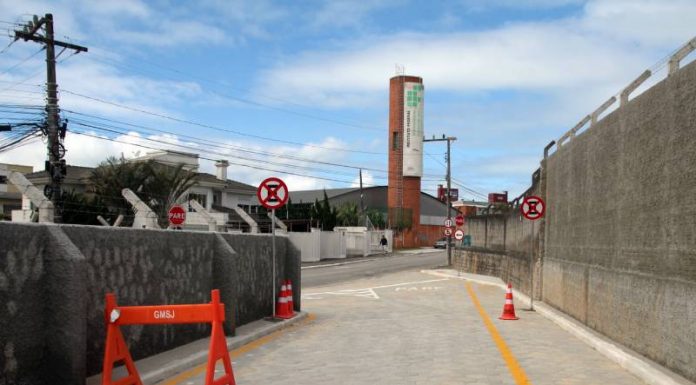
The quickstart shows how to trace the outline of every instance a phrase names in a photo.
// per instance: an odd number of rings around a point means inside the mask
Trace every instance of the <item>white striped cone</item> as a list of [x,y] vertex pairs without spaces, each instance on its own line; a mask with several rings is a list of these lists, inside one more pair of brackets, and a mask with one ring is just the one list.
[[510,282],[507,288],[503,313],[499,319],[504,320],[517,320],[520,319],[516,316],[514,306],[513,299],[512,286]]
[[290,314],[294,314],[294,304],[293,297],[292,284],[290,280],[286,280],[287,290],[287,297],[288,309],[290,313]]

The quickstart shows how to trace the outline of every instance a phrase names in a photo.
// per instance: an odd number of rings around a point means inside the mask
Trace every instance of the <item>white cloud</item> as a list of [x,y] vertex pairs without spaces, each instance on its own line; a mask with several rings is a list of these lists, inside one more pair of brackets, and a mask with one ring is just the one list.
[[696,35],[693,21],[696,16],[696,2],[689,0],[595,0],[587,3],[585,7],[585,15],[582,20],[582,27],[590,31],[598,33],[609,41],[619,39],[625,41],[649,46],[668,47],[674,49]]
[[[380,183],[376,181],[374,176],[372,172],[368,171],[363,171],[362,174],[362,183],[364,187],[369,187],[371,186],[382,185],[386,183]],[[360,187],[360,176],[358,175],[353,181],[350,187]]]
[[150,23],[145,26],[140,26],[135,30],[124,30],[114,27],[113,36],[117,36],[118,40],[127,43],[135,43],[146,46],[165,47],[177,46],[190,44],[205,45],[218,44],[227,41],[227,37],[225,31],[218,27],[209,25],[196,21],[174,20],[166,20]]
[[314,12],[310,12],[310,27],[317,29],[329,27],[334,28],[343,28],[347,27],[358,28],[362,27],[366,17],[371,13],[377,10],[391,7],[403,3],[403,1],[397,0],[383,1],[385,0],[364,0],[360,1],[344,0],[333,0],[325,2]]
[[[372,99],[384,89],[396,63],[405,64],[407,72],[424,77],[426,89],[457,91],[497,90],[505,89],[548,90],[595,86],[618,80],[627,81],[657,60],[656,50],[644,47],[659,41],[673,49],[693,35],[692,21],[696,15],[696,4],[684,7],[644,0],[649,12],[641,11],[638,5],[617,6],[612,3],[596,2],[588,3],[581,17],[547,22],[507,24],[496,29],[473,32],[444,34],[404,33],[383,37],[371,36],[345,44],[345,48],[327,51],[308,51],[285,61],[261,74],[258,89],[282,98],[300,97],[325,106],[345,106]],[[670,31],[658,33],[657,28]],[[662,28],[667,23],[671,28]]]

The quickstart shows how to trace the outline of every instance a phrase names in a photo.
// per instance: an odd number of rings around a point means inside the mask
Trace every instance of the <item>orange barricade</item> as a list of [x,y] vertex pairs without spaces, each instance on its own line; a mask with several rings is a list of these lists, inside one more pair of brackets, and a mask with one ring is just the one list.
[[[220,301],[219,290],[215,289],[211,293],[212,302],[208,304],[146,306],[118,306],[114,294],[110,293],[106,295],[105,315],[107,328],[102,377],[102,385],[143,385],[120,329],[120,325],[211,323],[212,329],[206,375],[206,385],[236,385],[222,325],[225,319],[224,312],[224,305]],[[126,377],[116,380],[112,380],[114,364],[118,362],[123,362],[128,373]],[[222,360],[225,371],[225,375],[215,380],[215,365],[218,360]]]

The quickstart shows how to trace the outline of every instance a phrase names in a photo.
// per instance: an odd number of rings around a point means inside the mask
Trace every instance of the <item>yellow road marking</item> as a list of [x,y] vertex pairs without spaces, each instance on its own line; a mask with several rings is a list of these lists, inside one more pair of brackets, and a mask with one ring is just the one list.
[[509,370],[517,385],[531,385],[531,383],[527,377],[523,369],[517,361],[490,318],[481,305],[470,283],[466,283],[466,287],[468,292],[484,323],[507,365]]
[[[291,328],[286,328],[274,332],[270,334],[248,343],[230,352],[230,358],[233,360],[242,355],[258,348],[272,341],[280,336]],[[174,377],[159,383],[159,385],[177,385],[183,381],[205,372],[207,366],[207,362],[181,373]],[[290,326],[293,327],[315,320],[316,316],[310,313],[305,320],[297,324]]]

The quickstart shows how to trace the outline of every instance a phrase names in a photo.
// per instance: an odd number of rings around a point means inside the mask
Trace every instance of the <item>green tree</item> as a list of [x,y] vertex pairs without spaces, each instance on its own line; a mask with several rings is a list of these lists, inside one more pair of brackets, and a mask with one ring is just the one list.
[[114,218],[120,214],[124,215],[126,219],[123,224],[127,226],[132,223],[133,213],[132,207],[123,197],[121,192],[124,188],[128,188],[137,193],[142,190],[144,184],[149,175],[146,163],[142,162],[130,162],[123,158],[109,157],[98,165],[92,172],[89,181],[94,194],[106,208],[109,213],[109,216]]
[[316,198],[315,203],[310,210],[310,215],[313,221],[317,220],[319,227],[323,230],[332,231],[336,224],[337,220],[337,216],[336,209],[331,207],[329,203],[328,197],[324,189],[324,198],[321,202]]
[[351,202],[346,202],[339,207],[337,211],[336,218],[336,223],[340,226],[358,226],[359,220],[360,214],[359,216],[358,208],[356,204]]
[[145,166],[148,176],[145,181],[143,187],[142,192],[138,194],[150,207],[157,215],[160,226],[165,228],[168,224],[168,220],[167,213],[170,207],[179,202],[187,191],[196,183],[196,174],[185,169],[183,164],[179,164],[175,166],[164,165],[153,162],[148,162]]
[[367,209],[366,214],[370,220],[370,221],[374,227],[378,229],[382,229],[386,228],[386,222],[384,214],[380,211],[376,209]]
[[129,220],[124,222],[126,226],[132,221],[133,213],[131,205],[122,196],[121,191],[125,188],[129,188],[158,215],[160,226],[166,226],[168,221],[166,213],[170,207],[181,199],[187,190],[195,184],[196,174],[185,169],[183,164],[172,166],[159,164],[152,160],[144,162],[129,161],[124,158],[109,157],[92,172],[90,180],[95,197],[100,199],[112,218],[122,213]]
[[96,216],[101,215],[105,218],[111,217],[110,213],[107,207],[98,196],[92,198],[88,197],[81,193],[71,190],[69,191],[64,191],[62,195],[62,202],[63,206],[62,215],[62,222],[68,224],[101,225]]

